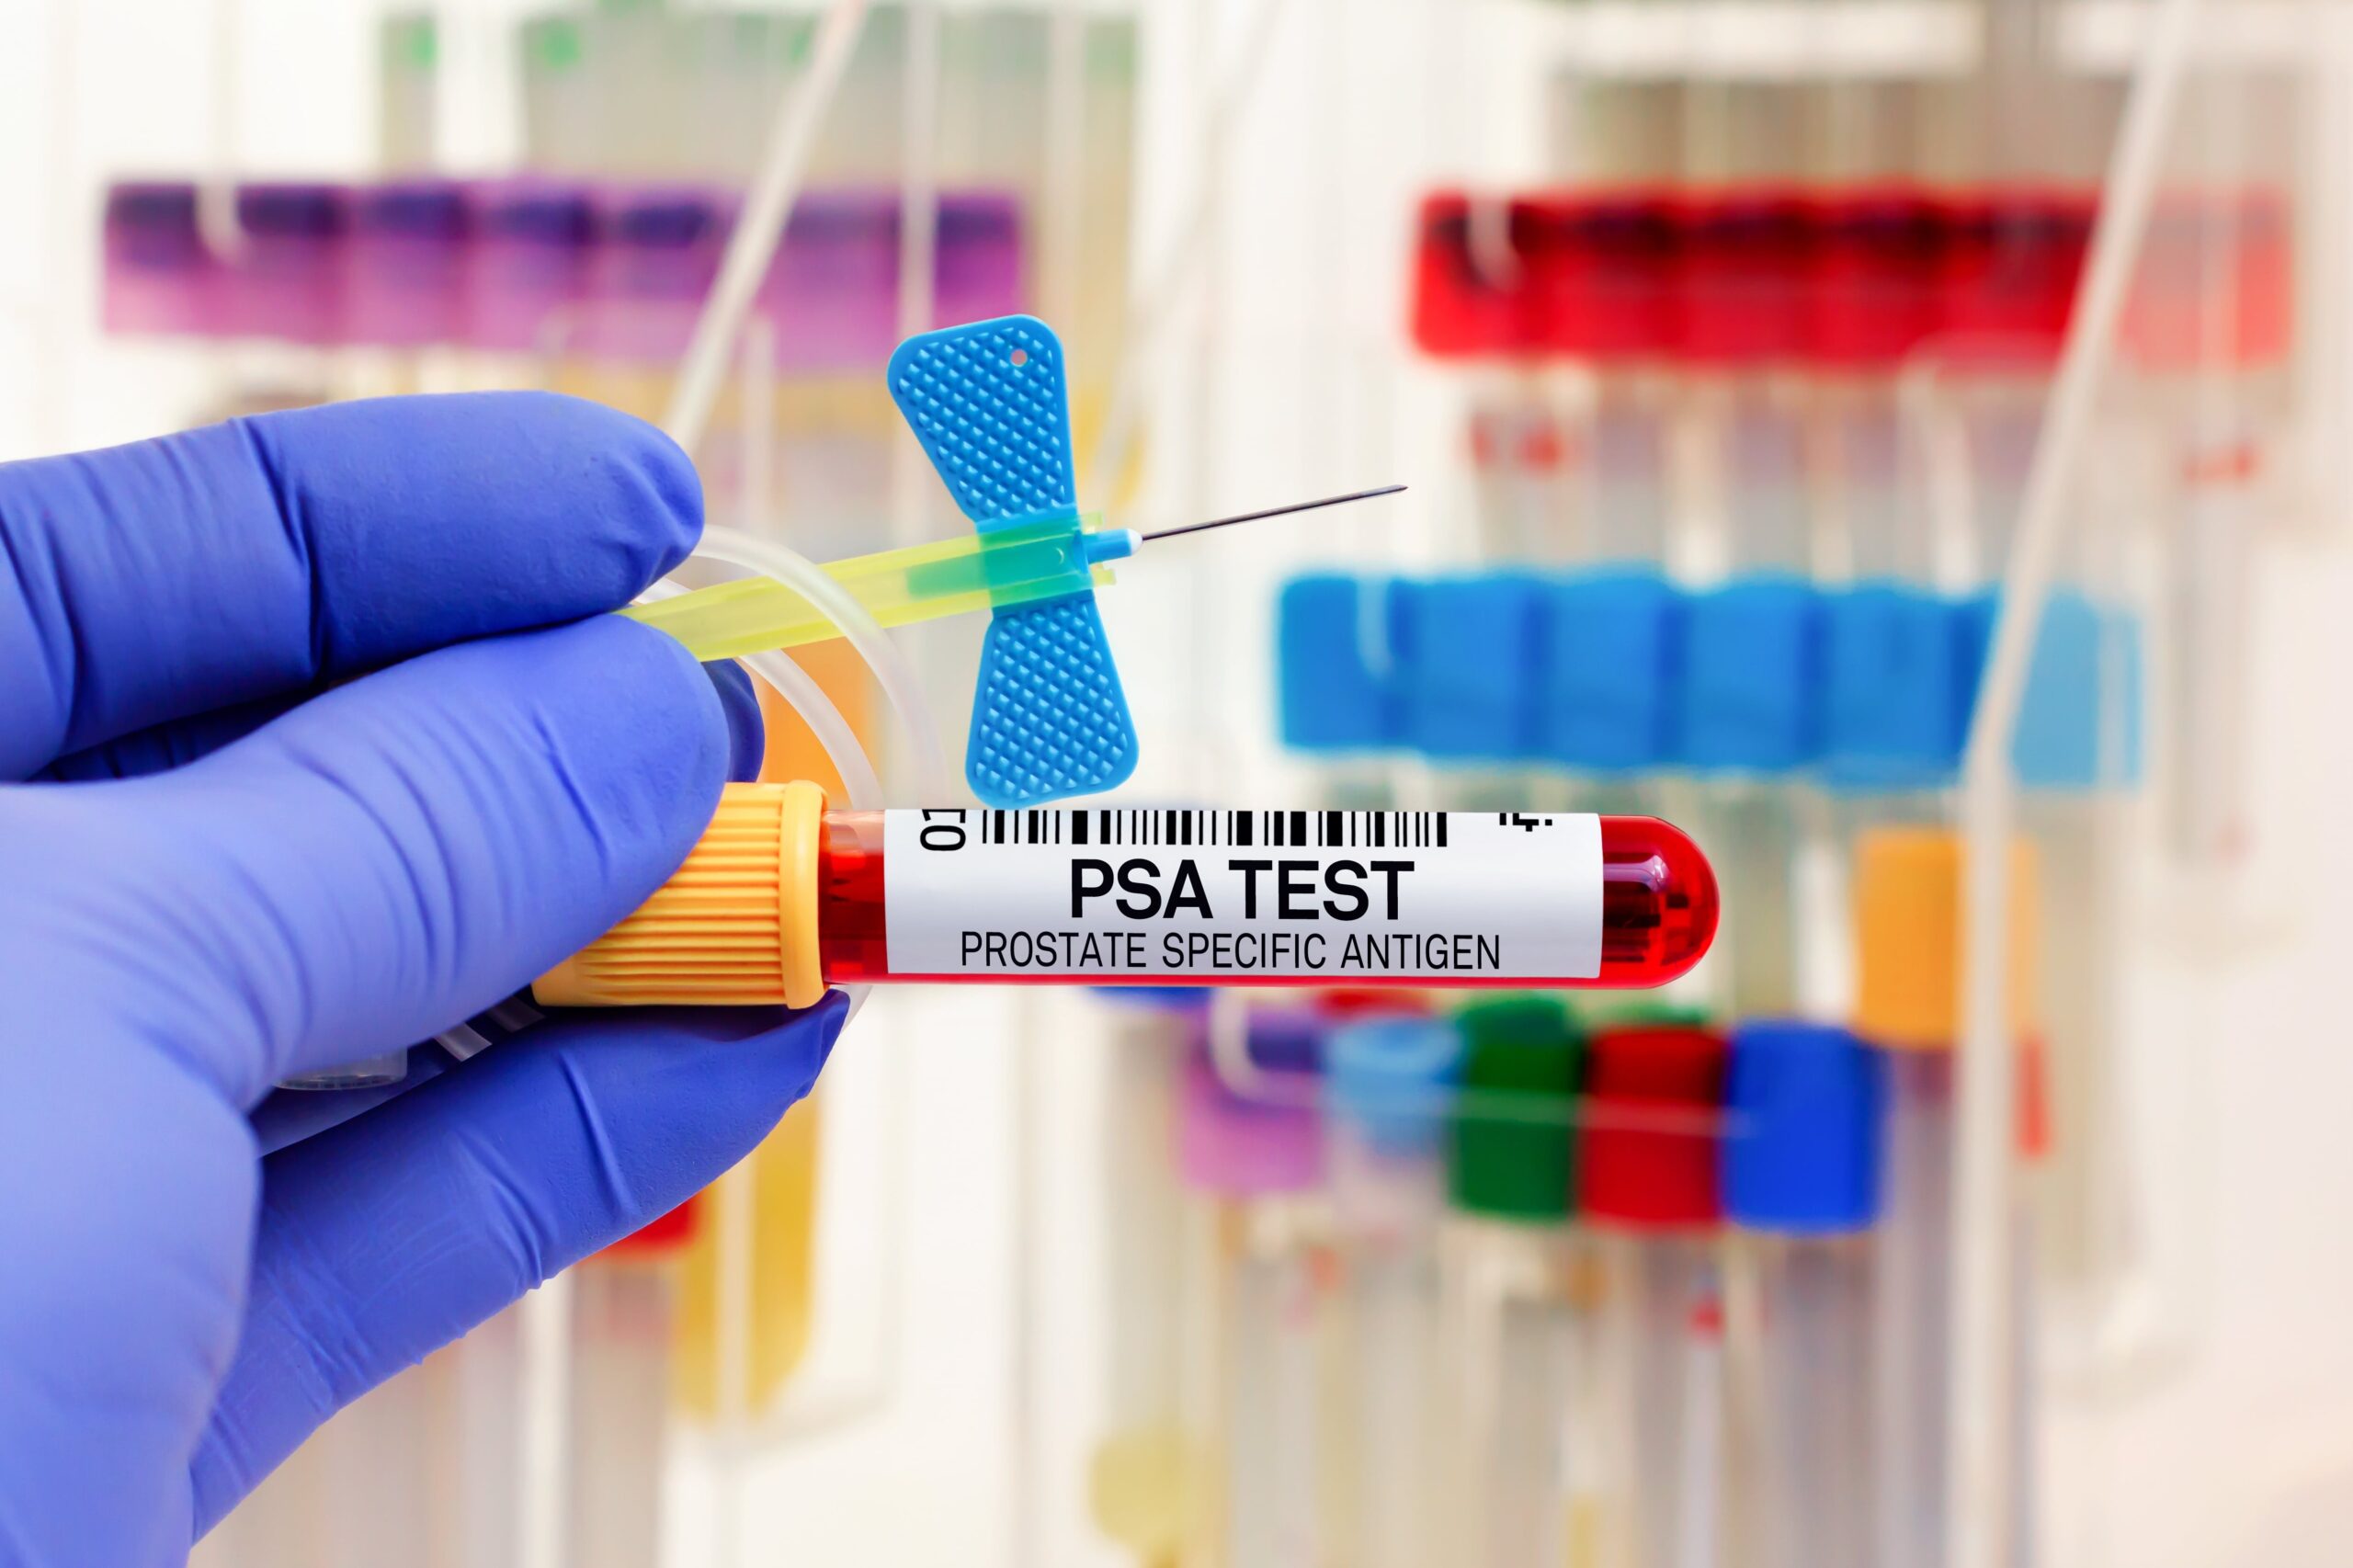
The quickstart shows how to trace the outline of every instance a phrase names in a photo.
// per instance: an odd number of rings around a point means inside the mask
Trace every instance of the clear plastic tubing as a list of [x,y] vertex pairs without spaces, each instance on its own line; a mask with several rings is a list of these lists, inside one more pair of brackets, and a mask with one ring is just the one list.
[[[955,789],[927,704],[911,668],[870,615],[819,565],[779,545],[732,528],[708,525],[694,557],[730,564],[765,575],[799,594],[837,627],[869,665],[909,738],[921,798],[950,799]],[[745,658],[745,665],[769,684],[807,720],[811,711],[803,699],[815,688],[813,681],[793,679],[781,669],[791,662],[778,653]],[[854,763],[820,734],[830,759],[847,783],[853,767],[870,778],[874,770],[854,736],[844,734],[845,750],[854,754]],[[853,792],[853,804],[880,805],[880,787],[863,802]]]
[[828,985],[874,982],[1604,987],[1654,987],[1686,971],[1705,953],[1717,927],[1717,886],[1704,856],[1679,830],[1655,819],[1565,813],[926,810],[829,812],[814,785],[729,785],[714,822],[679,871],[627,921],[542,978],[535,990],[543,1005],[813,1003]]

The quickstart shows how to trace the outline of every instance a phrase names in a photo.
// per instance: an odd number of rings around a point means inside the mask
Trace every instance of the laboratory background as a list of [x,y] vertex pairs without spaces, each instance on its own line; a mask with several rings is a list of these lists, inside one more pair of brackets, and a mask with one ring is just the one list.
[[[736,551],[697,582],[977,536],[889,393],[892,348],[931,329],[1029,314],[1060,338],[1077,506],[1141,532],[1399,483],[1404,492],[1151,543],[1093,583],[1141,761],[1095,808],[1189,834],[1200,811],[1422,833],[1432,811],[1664,817],[1713,865],[1722,926],[1699,966],[1654,991],[881,985],[847,1029],[816,1093],[717,1185],[344,1411],[197,1548],[204,1568],[949,1563],[1097,1568],[2080,1568],[2342,1563],[2353,1548],[2353,1053],[2343,1021],[2353,561],[2353,7],[2325,0],[5,0],[0,22],[0,457],[106,445],[252,411],[391,393],[542,386],[629,409],[680,437]],[[988,609],[791,649],[763,777],[817,781],[837,806],[972,806],[964,756],[991,613]],[[512,1011],[418,1051],[493,1050]]]

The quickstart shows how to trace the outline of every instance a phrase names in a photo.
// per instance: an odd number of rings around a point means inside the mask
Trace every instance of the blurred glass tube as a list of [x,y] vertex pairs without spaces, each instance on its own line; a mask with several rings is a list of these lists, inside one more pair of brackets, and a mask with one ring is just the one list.
[[[1558,560],[1564,550],[1563,475],[1571,456],[1566,437],[1533,311],[1520,310],[1506,340],[1489,346],[1493,360],[1473,372],[1467,440],[1472,473],[1478,553],[1487,561],[1518,563]],[[1533,297],[1542,259],[1537,246],[1537,215],[1525,204],[1494,193],[1472,196],[1467,210],[1467,249],[1471,264],[1488,290],[1526,301]]]
[[602,174],[676,179],[687,176],[692,156],[687,142],[692,123],[683,90],[692,16],[653,0],[604,0],[578,17],[585,85],[595,103],[593,168]]
[[[1875,1414],[1873,1446],[1881,1468],[1875,1562],[1936,1567],[1944,1553],[1950,1329],[1951,1194],[1954,1100],[1952,1041],[1957,1038],[1962,969],[1959,951],[1961,846],[1958,835],[1944,828],[1914,826],[1869,829],[1857,845],[1854,916],[1859,948],[1854,1033],[1886,1054],[1889,1100],[1881,1216],[1876,1237]],[[2022,843],[2013,850],[2008,966],[2013,1037],[2024,1043],[2035,1038],[2037,865]],[[2032,1444],[2019,1443],[2014,1492],[2020,1521],[2030,1518]],[[2020,1366],[2031,1356],[2031,1335],[2019,1335]],[[2020,1400],[2015,1416],[2028,1421],[2032,1401]]]
[[1726,901],[1748,911],[1705,982],[1711,1002],[1729,1013],[1785,1013],[1794,1006],[1796,807],[1787,779],[1811,757],[1814,602],[1804,582],[1816,555],[1806,452],[1815,221],[1799,188],[1804,86],[1794,77],[1723,75],[1692,83],[1685,95],[1685,200],[1676,348],[1686,381],[1676,425],[1678,505],[1666,555],[1677,581],[1698,592],[1689,608],[1689,651],[1682,728],[1684,762],[1711,781],[1694,814],[1732,855],[1720,869]]
[[1684,604],[1683,661],[1677,714],[1681,762],[1702,780],[1698,800],[1669,813],[1706,824],[1701,835],[1718,852],[1718,876],[1727,907],[1743,911],[1725,945],[1701,967],[1703,991],[1717,1011],[1733,1016],[1778,1016],[1790,1013],[1796,1003],[1796,857],[1800,802],[1812,803],[1812,789],[1793,780],[1816,759],[1819,707],[1821,598],[1809,580],[1778,573],[1739,578],[1688,596]]
[[1396,804],[1394,753],[1401,744],[1394,695],[1392,584],[1387,579],[1338,573],[1317,573],[1291,577],[1283,586],[1277,610],[1279,729],[1285,749],[1308,757],[1315,772],[1317,795],[1326,807],[1349,810],[1389,810]]
[[535,173],[551,176],[596,176],[617,172],[606,165],[605,126],[608,123],[589,68],[587,18],[579,13],[566,12],[534,17],[521,23],[522,102],[525,166]]
[[671,1360],[676,1291],[675,1259],[668,1254],[691,1233],[690,1209],[649,1229],[677,1233],[636,1236],[580,1267],[574,1289],[565,1560],[574,1568],[638,1568],[659,1560],[671,1410]]
[[1108,1030],[1102,1162],[1109,1321],[1103,1414],[1106,1431],[1091,1453],[1088,1479],[1090,1511],[1097,1528],[1146,1568],[1176,1564],[1200,1535],[1206,1433],[1188,1427],[1184,1417],[1180,1335],[1184,1259],[1180,1244],[1183,1191],[1168,1154],[1167,1131],[1177,1124],[1177,1096],[1189,1054],[1199,1046],[1204,998],[1194,991],[1173,994],[1140,989],[1106,994]]
[[1565,1540],[1573,1562],[1592,1562],[1595,1540],[1613,1496],[1612,1476],[1577,1462],[1601,1451],[1584,1426],[1593,1403],[1581,1386],[1592,1359],[1579,1352],[1590,1321],[1576,1290],[1581,1247],[1567,1228],[1574,1196],[1573,1101],[1582,1053],[1568,1011],[1556,996],[1526,994],[1473,1004],[1456,1016],[1462,1040],[1461,1087],[1451,1119],[1443,1291],[1449,1387],[1447,1548],[1438,1560],[1493,1568],[1557,1563]]
[[1365,1568],[1418,1568],[1444,1558],[1438,1526],[1440,1423],[1437,1357],[1439,1304],[1436,1243],[1444,1203],[1446,1109],[1463,1051],[1462,1033],[1450,1019],[1404,1017],[1370,1018],[1336,1028],[1325,1045],[1327,1174],[1342,1269],[1339,1319],[1344,1355],[1325,1404],[1325,1446],[1335,1461],[1336,1544],[1342,1560]]
[[1586,79],[1573,86],[1582,140],[1563,153],[1581,192],[1552,210],[1541,247],[1537,329],[1551,349],[1586,363],[1590,381],[1586,425],[1568,442],[1569,470],[1583,501],[1574,535],[1577,552],[1595,564],[1661,564],[1666,557],[1671,485],[1669,419],[1675,406],[1676,300],[1680,270],[1678,204],[1672,187],[1678,177],[1686,87],[1675,81]]
[[[1325,1539],[1317,1446],[1318,1370],[1325,1313],[1323,1248],[1316,1195],[1323,1177],[1322,1139],[1313,1105],[1289,1072],[1269,1075],[1291,1089],[1281,1101],[1248,1099],[1222,1082],[1208,1054],[1196,1054],[1186,1063],[1178,1125],[1179,1165],[1185,1183],[1198,1195],[1191,1224],[1209,1286],[1199,1342],[1223,1451],[1214,1465],[1215,1558],[1230,1568],[1265,1568],[1319,1561]],[[1256,1059],[1297,1060],[1312,1055],[1316,1023],[1310,1016],[1275,1014],[1251,1020],[1250,1051]]]
[[1728,1254],[1728,1349],[1733,1353],[1731,1449],[1744,1459],[1743,1491],[1730,1512],[1749,1547],[1743,1568],[1868,1568],[1874,1562],[1870,1340],[1873,1324],[1873,1259],[1868,1233],[1877,1216],[1887,1094],[1886,1059],[1835,1027],[1763,1020],[1736,1026],[1730,1036],[1722,1169],[1726,1214],[1738,1227]]
[[483,183],[472,187],[468,200],[472,212],[462,293],[461,339],[471,358],[470,379],[485,387],[508,388],[540,386],[553,378],[556,360],[577,350],[587,331],[589,265],[597,235],[597,215],[591,188],[582,182],[527,178]]
[[775,1130],[732,1172],[733,1213],[745,1228],[730,1232],[728,1205],[715,1204],[711,1223],[697,1225],[675,1260],[677,1329],[672,1385],[674,1399],[683,1412],[722,1426],[756,1418],[775,1407],[809,1356],[814,1324],[817,1213],[825,1096],[821,1091],[797,1103]]
[[1628,1560],[1644,1568],[1696,1568],[1722,1561],[1724,1491],[1720,1134],[1724,1040],[1714,1031],[1674,1024],[1598,1029],[1591,1040],[1584,1105],[1582,1191],[1584,1213],[1602,1238],[1609,1426],[1622,1446],[1633,1493]]
[[430,9],[385,14],[378,23],[378,158],[381,168],[396,173],[426,173],[436,167],[438,105],[441,69],[438,19]]
[[514,1568],[521,1544],[522,1495],[524,1487],[522,1315],[512,1305],[428,1360],[444,1379],[445,1418],[436,1442],[446,1447],[454,1478],[449,1513],[427,1561],[453,1568]]
[[1877,1450],[1881,1465],[1877,1561],[1933,1566],[1943,1555],[1946,1389],[1949,1336],[1949,1235],[1952,1099],[1951,1059],[1948,1052],[1899,1051],[1889,1052],[1890,1107],[1884,1219],[1880,1236],[1876,1358]]

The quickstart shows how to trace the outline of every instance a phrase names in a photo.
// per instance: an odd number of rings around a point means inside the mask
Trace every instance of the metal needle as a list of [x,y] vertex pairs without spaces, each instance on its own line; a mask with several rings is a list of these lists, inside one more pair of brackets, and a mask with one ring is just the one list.
[[1232,525],[1354,502],[1404,492],[1408,487],[1399,483],[1347,494],[1311,500],[1244,514],[1231,516],[1142,534],[1140,541],[1147,542]]

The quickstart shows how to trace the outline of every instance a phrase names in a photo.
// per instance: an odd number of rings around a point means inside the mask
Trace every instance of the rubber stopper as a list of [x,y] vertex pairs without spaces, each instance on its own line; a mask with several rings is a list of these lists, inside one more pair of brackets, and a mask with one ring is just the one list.
[[1711,1030],[1673,1026],[1602,1030],[1591,1040],[1584,1133],[1583,1211],[1596,1225],[1641,1230],[1681,1229],[1716,1224],[1722,1211],[1718,1141],[1726,1051],[1723,1037]]
[[1463,1091],[1450,1125],[1449,1191],[1455,1206],[1471,1213],[1532,1222],[1558,1222],[1574,1208],[1576,1179],[1573,1120],[1582,1050],[1567,1007],[1554,996],[1527,995],[1498,998],[1471,1006],[1456,1016],[1464,1044],[1461,1077]]

